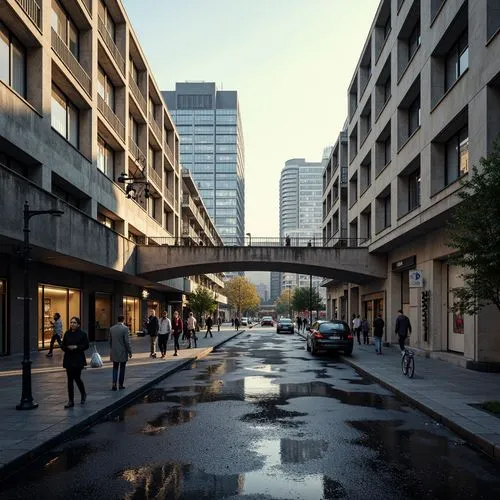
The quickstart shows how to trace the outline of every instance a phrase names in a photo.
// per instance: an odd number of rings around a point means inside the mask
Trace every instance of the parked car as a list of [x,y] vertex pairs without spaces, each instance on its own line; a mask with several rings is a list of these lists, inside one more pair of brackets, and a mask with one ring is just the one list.
[[249,321],[248,317],[242,317],[240,321],[240,325],[243,326],[247,326],[249,325]]
[[277,328],[276,332],[278,333],[282,332],[294,334],[294,324],[292,320],[288,318],[280,318],[277,323]]
[[261,326],[274,326],[274,322],[272,317],[270,316],[263,316],[261,320]]
[[317,321],[310,326],[307,330],[306,337],[306,349],[314,355],[319,351],[343,351],[345,355],[350,355],[353,350],[353,337],[348,324],[340,320],[332,320],[330,321]]

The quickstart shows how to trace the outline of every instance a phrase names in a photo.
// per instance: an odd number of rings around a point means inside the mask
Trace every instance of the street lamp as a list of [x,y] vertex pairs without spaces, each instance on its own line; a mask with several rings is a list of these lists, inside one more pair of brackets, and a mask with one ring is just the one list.
[[310,275],[309,294],[309,325],[312,325],[312,306],[313,308],[312,301],[312,275]]
[[29,222],[32,217],[46,214],[56,216],[61,216],[65,213],[60,210],[29,210],[29,204],[25,200],[24,209],[24,225],[23,229],[24,235],[24,247],[22,252],[24,257],[24,295],[22,298],[24,302],[24,352],[22,364],[22,394],[20,404],[16,406],[16,410],[26,410],[38,408],[38,403],[34,402],[32,394],[31,375],[30,344],[30,302],[32,299],[28,296],[30,295],[29,276],[30,249],[29,235],[30,233]]
[[149,182],[146,180],[139,180],[133,177],[128,176],[122,172],[120,176],[117,178],[117,182],[125,184],[125,192],[128,198],[136,199],[137,195],[137,190],[134,184],[145,184],[144,195],[145,199],[150,197]]
[[249,246],[253,245],[252,244],[252,240],[251,237],[252,237],[251,233],[247,232],[249,233],[246,233],[246,237],[247,235],[249,239]]

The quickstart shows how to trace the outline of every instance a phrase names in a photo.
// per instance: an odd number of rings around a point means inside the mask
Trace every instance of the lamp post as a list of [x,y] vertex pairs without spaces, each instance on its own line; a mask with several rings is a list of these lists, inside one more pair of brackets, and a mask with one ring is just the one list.
[[252,246],[252,237],[251,233],[247,232],[249,233],[246,233],[246,237],[247,235],[249,239],[249,246]]
[[29,277],[30,247],[29,235],[30,233],[29,222],[32,217],[46,214],[56,216],[62,216],[65,212],[58,210],[29,210],[29,204],[25,200],[24,209],[24,225],[23,229],[24,235],[24,247],[22,252],[24,257],[24,295],[22,298],[24,302],[24,330],[23,334],[24,346],[24,352],[22,364],[22,394],[20,403],[16,407],[17,410],[26,410],[38,408],[38,403],[34,402],[32,394],[31,373],[30,344],[30,300],[31,302]]
[[312,325],[312,283],[312,275],[310,275],[309,292],[309,325]]

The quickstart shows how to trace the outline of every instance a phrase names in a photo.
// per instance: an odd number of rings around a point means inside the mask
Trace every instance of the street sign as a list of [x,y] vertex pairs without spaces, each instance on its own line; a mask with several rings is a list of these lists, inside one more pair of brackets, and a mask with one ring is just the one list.
[[409,273],[409,287],[412,288],[419,288],[423,287],[423,272],[420,270],[410,270]]

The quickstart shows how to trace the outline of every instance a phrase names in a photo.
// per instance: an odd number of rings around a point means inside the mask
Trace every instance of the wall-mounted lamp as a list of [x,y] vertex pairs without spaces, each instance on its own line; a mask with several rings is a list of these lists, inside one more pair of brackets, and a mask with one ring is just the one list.
[[120,176],[117,178],[117,182],[125,184],[125,192],[128,198],[135,199],[137,196],[137,191],[136,184],[145,184],[144,192],[144,196],[146,199],[150,197],[149,181],[145,180],[139,180],[133,177],[128,176],[122,172]]
[[141,293],[143,299],[147,299],[149,296],[149,292],[145,289],[143,289]]

